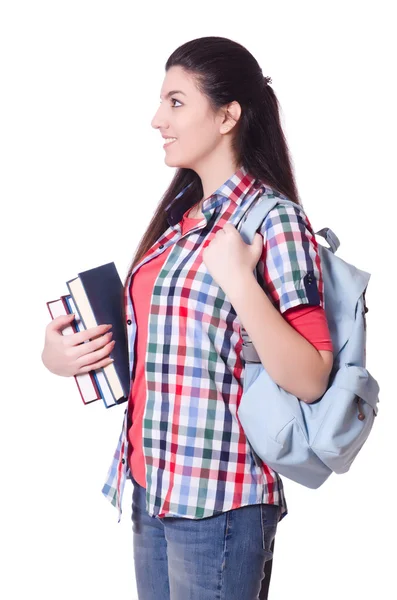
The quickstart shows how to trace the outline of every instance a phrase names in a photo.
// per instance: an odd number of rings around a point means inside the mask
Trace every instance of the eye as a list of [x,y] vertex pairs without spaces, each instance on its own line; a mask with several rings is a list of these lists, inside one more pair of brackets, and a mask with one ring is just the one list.
[[[173,101],[178,102],[182,107],[182,104],[177,99],[173,98],[169,99],[172,101],[170,102],[175,102]],[[177,106],[172,106],[175,107]]]

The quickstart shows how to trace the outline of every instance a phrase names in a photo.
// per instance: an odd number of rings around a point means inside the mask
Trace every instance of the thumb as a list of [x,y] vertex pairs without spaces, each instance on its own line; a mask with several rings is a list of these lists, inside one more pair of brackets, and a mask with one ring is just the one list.
[[75,317],[75,314],[71,313],[73,314],[61,315],[58,316],[52,320],[52,328],[56,330],[58,330],[70,323]]
[[59,322],[66,322],[71,319],[75,317],[75,314],[73,313],[69,313],[71,314],[61,315],[60,315],[53,320],[57,320]]
[[262,252],[263,246],[263,239],[261,235],[262,234],[256,233],[252,242],[251,247],[251,253],[257,262],[260,258]]
[[254,237],[252,244],[254,246],[255,250],[259,251],[260,248],[261,250],[263,243],[263,238],[261,234],[257,232]]

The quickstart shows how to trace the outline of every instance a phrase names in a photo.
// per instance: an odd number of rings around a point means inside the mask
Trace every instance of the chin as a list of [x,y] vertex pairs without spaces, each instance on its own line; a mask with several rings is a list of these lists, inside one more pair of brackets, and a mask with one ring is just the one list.
[[180,161],[171,159],[171,157],[165,156],[164,161],[167,166],[175,168],[189,168],[186,163],[181,163]]
[[166,154],[164,158],[164,161],[166,165],[172,167],[177,166],[179,166],[175,164],[175,161],[174,161]]

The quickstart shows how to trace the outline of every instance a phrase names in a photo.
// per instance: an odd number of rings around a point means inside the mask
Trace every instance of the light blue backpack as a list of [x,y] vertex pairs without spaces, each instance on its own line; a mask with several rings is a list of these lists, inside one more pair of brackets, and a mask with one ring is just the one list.
[[[333,473],[346,473],[371,431],[377,411],[379,385],[366,368],[366,317],[365,292],[371,275],[335,256],[340,241],[328,227],[315,233],[324,237],[330,248],[318,244],[324,283],[324,304],[333,345],[334,363],[327,390],[322,397],[311,404],[307,404],[281,388],[267,374],[246,331],[242,328],[243,346],[243,357],[245,365],[243,395],[238,410],[238,415],[251,447],[261,459],[278,473],[310,488],[317,488]],[[252,243],[255,234],[271,209],[278,204],[295,205],[284,197],[266,197],[245,213],[243,220],[237,228],[246,243]]]

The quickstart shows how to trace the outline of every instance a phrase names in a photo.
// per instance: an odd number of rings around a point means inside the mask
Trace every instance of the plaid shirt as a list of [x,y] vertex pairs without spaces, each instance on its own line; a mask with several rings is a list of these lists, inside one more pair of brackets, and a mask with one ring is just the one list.
[[[182,237],[180,219],[188,207],[180,199],[185,189],[167,207],[169,227],[134,268],[126,287],[129,291],[131,279],[137,269],[172,245],[172,249],[156,280],[151,300],[145,368],[147,392],[142,435],[146,472],[146,510],[153,517],[174,516],[199,519],[251,504],[267,503],[280,505],[280,520],[288,513],[281,478],[255,454],[236,415],[243,391],[244,365],[242,361],[241,323],[229,300],[210,275],[202,260],[202,252],[220,228],[227,222],[237,225],[248,208],[268,195],[282,195],[257,180],[242,166],[215,192],[202,203],[204,218]],[[258,280],[273,303],[281,313],[294,306],[305,304],[324,306],[322,274],[315,235],[301,206],[290,207],[277,206],[271,210],[260,229],[264,241],[263,250],[257,269]],[[122,511],[122,499],[126,478],[131,475],[128,463],[128,411],[125,409],[121,435],[102,492],[117,509],[119,523]],[[136,326],[130,294],[126,292],[125,299],[129,352],[130,374],[133,373]]]

